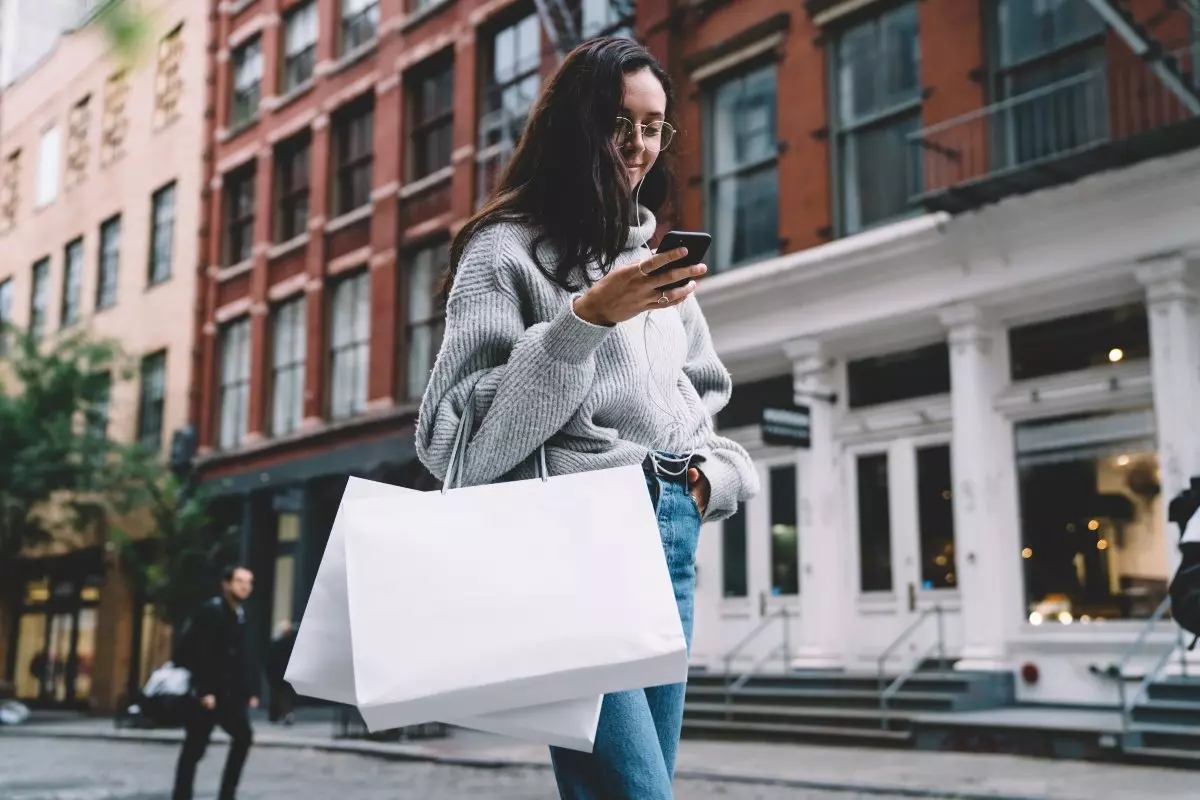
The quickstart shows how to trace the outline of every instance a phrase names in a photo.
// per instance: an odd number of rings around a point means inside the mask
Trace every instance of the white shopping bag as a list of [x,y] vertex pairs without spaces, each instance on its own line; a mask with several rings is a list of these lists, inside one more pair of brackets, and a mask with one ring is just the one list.
[[[345,518],[340,508],[333,525],[284,677],[299,694],[350,705],[356,701],[345,563]],[[477,716],[439,721],[534,742],[590,752],[594,742],[602,697],[598,695]],[[414,491],[351,476],[344,491],[341,508],[361,498],[386,497]]]
[[344,504],[346,563],[356,703],[370,729],[390,728],[432,720],[450,720],[686,680],[689,659],[654,513],[640,465],[570,475],[466,488],[444,493],[431,492],[362,499]]

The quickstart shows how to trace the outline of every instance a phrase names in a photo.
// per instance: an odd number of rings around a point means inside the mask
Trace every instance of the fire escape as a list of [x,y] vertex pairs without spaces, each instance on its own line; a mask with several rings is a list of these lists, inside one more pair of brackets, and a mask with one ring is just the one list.
[[[534,0],[541,27],[559,63],[576,46],[586,39],[604,35],[627,33],[631,35],[635,10],[635,0]],[[500,102],[496,108],[487,111],[480,117],[476,151],[476,204],[482,204],[508,161],[524,126],[526,113],[515,111]]]
[[958,213],[1011,196],[1079,179],[1085,175],[1195,148],[1200,141],[1200,0],[1162,0],[1156,18],[1179,31],[1186,20],[1191,33],[1187,45],[1165,44],[1152,29],[1157,25],[1140,23],[1131,10],[1129,0],[1078,0],[1092,7],[1103,27],[1125,43],[1119,52],[1108,48],[1104,63],[1060,79],[1002,97],[983,109],[917,131],[907,137],[910,145],[919,149],[918,174],[910,176],[911,201],[928,209]]

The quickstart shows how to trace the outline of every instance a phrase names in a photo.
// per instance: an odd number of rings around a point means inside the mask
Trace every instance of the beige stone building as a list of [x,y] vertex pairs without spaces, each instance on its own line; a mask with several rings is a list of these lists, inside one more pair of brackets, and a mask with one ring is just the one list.
[[[98,25],[76,17],[38,64],[6,88],[0,101],[0,320],[52,337],[75,327],[117,340],[140,368],[137,378],[110,386],[108,436],[121,441],[139,440],[166,452],[173,432],[186,424],[193,338],[202,153],[207,3],[184,0],[144,1],[152,27],[140,56],[128,63],[116,59]],[[14,683],[19,696],[32,702],[107,710],[162,657],[164,638],[144,606],[121,576],[114,556],[96,537],[20,563],[18,580],[0,585],[0,677]]]

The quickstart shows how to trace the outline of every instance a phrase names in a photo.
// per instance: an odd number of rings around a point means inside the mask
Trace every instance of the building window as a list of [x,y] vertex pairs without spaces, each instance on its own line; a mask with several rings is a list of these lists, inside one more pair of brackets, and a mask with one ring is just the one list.
[[43,132],[40,139],[36,180],[35,202],[37,207],[41,208],[53,202],[57,197],[59,188],[61,149],[61,140],[59,127],[55,126]]
[[154,124],[155,129],[164,127],[178,117],[182,91],[182,75],[181,68],[184,46],[182,35],[183,29],[182,24],[165,36],[159,43],[157,58],[157,67],[155,85],[155,101]]
[[1009,167],[1071,151],[1107,137],[1108,120],[1107,85],[1104,70],[1106,55],[1106,23],[1087,2],[1076,0],[1041,0],[1035,4],[1024,0],[996,0],[995,7],[996,49],[992,92],[998,99],[1023,98],[1007,107],[992,130],[991,153],[995,168]]
[[13,280],[9,278],[0,282],[0,356],[6,355],[9,350],[9,345],[13,320],[12,316],[13,300]]
[[16,226],[19,202],[20,150],[16,150],[5,159],[2,183],[0,181],[0,232],[8,232]]
[[373,161],[373,108],[370,102],[374,98],[369,96],[365,102],[359,102],[342,111],[334,122],[336,170],[334,205],[335,214],[343,214],[370,204]]
[[112,378],[111,373],[107,372],[94,376],[98,383],[94,396],[93,403],[86,413],[86,427],[89,437],[98,443],[102,443],[107,440],[110,413],[111,391]]
[[138,442],[149,452],[156,453],[162,450],[165,397],[166,357],[165,350],[143,357],[141,364],[138,417]]
[[708,214],[716,248],[709,258],[714,270],[723,270],[776,254],[779,249],[778,222],[778,148],[776,132],[776,66],[768,65],[726,80],[713,88],[709,111],[709,127]]
[[378,34],[379,18],[379,7],[378,0],[342,0],[342,53],[351,53],[375,40]]
[[100,230],[99,262],[96,299],[96,309],[103,309],[115,305],[117,298],[117,283],[119,267],[121,217],[117,215],[102,223]]
[[950,393],[951,387],[949,349],[944,341],[923,347],[853,360],[847,363],[848,404],[851,409]]
[[1166,595],[1169,577],[1160,480],[1152,410],[1088,414],[1017,424],[1015,432],[1020,501],[1027,620],[1033,624],[1149,617]]
[[916,454],[919,536],[922,588],[927,589],[953,588],[957,586],[955,563],[955,537],[952,493],[951,449],[948,444],[917,449]]
[[255,38],[234,49],[232,57],[233,73],[233,89],[230,113],[230,126],[236,128],[247,123],[255,118],[259,105],[263,65],[260,37]]
[[773,595],[795,595],[799,593],[799,579],[797,499],[797,470],[794,464],[771,468],[769,475],[771,522],[771,582]]
[[45,333],[47,325],[49,291],[50,261],[48,256],[33,264],[29,332],[34,339],[40,339]]
[[1012,380],[1022,380],[1082,370],[1104,365],[1147,360],[1150,356],[1149,324],[1144,303],[1135,303],[1117,307],[1013,328],[1009,330],[1010,367]]
[[722,523],[723,576],[722,580],[723,596],[729,598],[747,597],[748,591],[747,534],[746,509],[743,503],[733,515]]
[[426,388],[435,357],[441,345],[445,321],[445,309],[438,286],[448,263],[448,247],[441,244],[415,252],[409,266],[407,333],[408,350],[407,367],[407,397],[418,401]]
[[227,175],[224,182],[226,227],[226,263],[231,265],[244,262],[252,258],[254,241],[255,193],[256,161],[251,162]]
[[450,166],[453,146],[453,98],[454,68],[453,61],[447,59],[424,71],[412,82],[410,92],[411,122],[411,141],[410,180],[417,180]]
[[369,274],[364,272],[337,282],[333,294],[331,333],[330,408],[333,419],[341,419],[360,413],[365,409],[368,384],[368,365],[370,330]]
[[173,249],[173,231],[175,211],[175,184],[171,183],[157,190],[152,197],[152,224],[148,278],[150,285],[155,285],[169,279],[172,273]]
[[73,324],[79,320],[81,308],[81,297],[83,262],[83,238],[78,238],[68,243],[64,250],[64,267],[63,290],[60,312],[60,327],[66,327]]
[[220,335],[220,376],[218,404],[219,411],[218,436],[218,446],[222,449],[231,449],[240,445],[248,429],[250,380],[250,318],[243,318],[224,325]]
[[100,159],[102,167],[110,165],[123,155],[125,141],[128,129],[128,120],[126,104],[129,89],[127,72],[123,70],[112,74],[106,82],[101,137]]
[[886,453],[859,456],[856,463],[860,592],[890,592],[893,587],[891,545],[888,457]]
[[274,313],[272,325],[273,350],[272,357],[272,401],[271,433],[276,436],[291,433],[299,428],[303,417],[306,352],[306,300],[304,295],[280,305]]
[[582,38],[585,40],[601,36],[619,36],[629,38],[634,38],[633,26],[635,13],[635,0],[582,0],[580,8]]
[[72,107],[68,117],[68,138],[66,160],[65,186],[69,191],[83,181],[86,176],[89,153],[90,96],[86,96]]
[[311,138],[309,134],[304,134],[294,139],[282,143],[276,151],[277,241],[288,241],[305,233],[307,229],[309,205]]
[[316,47],[319,26],[316,0],[311,0],[288,13],[285,19],[283,79],[283,92],[287,94],[308,83],[313,77],[315,65]]
[[499,176],[524,125],[526,117],[540,88],[541,30],[536,13],[530,15],[496,32],[491,43],[490,58],[486,63],[486,78],[479,124],[479,139],[482,149],[476,154],[480,164],[477,197],[480,203],[486,199]]
[[917,132],[921,123],[920,55],[916,3],[905,4],[847,30],[839,37],[835,51],[835,112],[837,172],[837,191],[840,197],[840,229],[843,234],[854,233],[907,212],[915,195],[919,194],[922,176],[921,151],[908,143],[908,135]]

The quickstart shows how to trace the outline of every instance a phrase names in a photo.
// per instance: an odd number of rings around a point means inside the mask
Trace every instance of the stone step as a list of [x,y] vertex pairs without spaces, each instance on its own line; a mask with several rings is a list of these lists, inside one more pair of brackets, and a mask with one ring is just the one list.
[[[746,687],[733,694],[731,700],[733,704],[745,703],[758,704],[771,703],[782,708],[799,706],[837,708],[878,709],[880,705],[879,692],[868,690],[814,688],[768,688]],[[946,693],[910,691],[906,687],[889,700],[889,707],[895,709],[938,711],[949,711],[955,707],[955,696]],[[726,699],[724,686],[689,686],[687,692],[687,702],[713,702]]]
[[908,720],[901,712],[889,713],[886,728],[883,723],[884,715],[880,710],[845,708],[795,707],[782,707],[777,705],[708,703],[688,703],[684,709],[685,720],[730,721],[734,722],[763,723],[825,727],[845,727],[877,731],[888,730],[908,730]]
[[911,743],[911,732],[902,731],[784,723],[737,722],[689,719],[685,717],[683,725],[683,736],[743,739],[758,741],[774,741],[811,743],[898,746],[902,747]]

